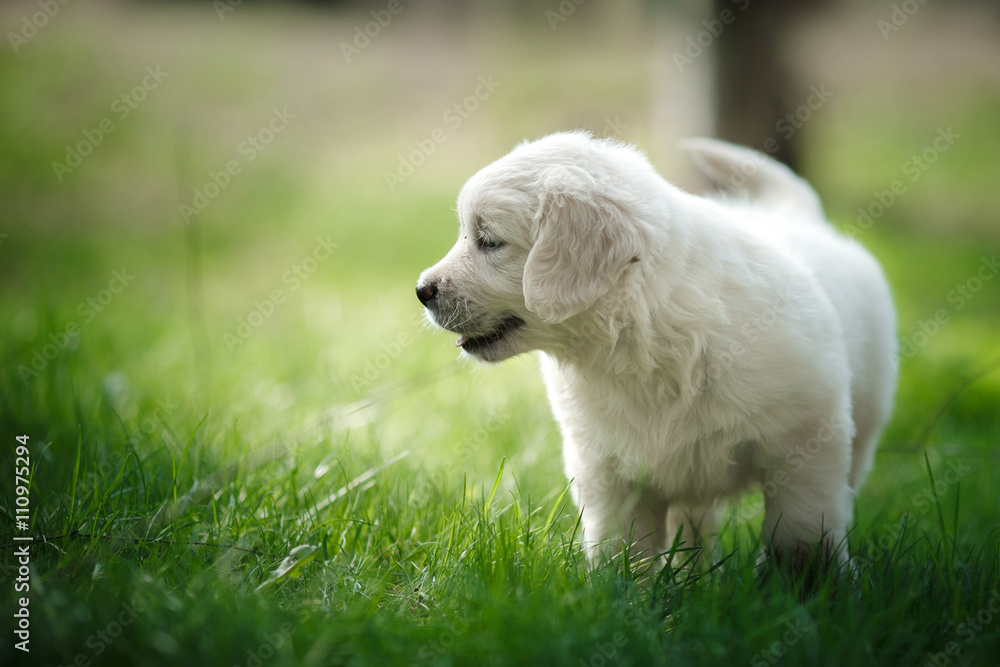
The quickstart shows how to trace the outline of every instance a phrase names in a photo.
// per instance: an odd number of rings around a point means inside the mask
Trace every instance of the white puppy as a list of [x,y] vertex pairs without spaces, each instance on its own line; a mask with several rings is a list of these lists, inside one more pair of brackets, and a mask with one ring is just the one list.
[[704,138],[683,144],[704,174],[740,196],[719,201],[691,195],[664,181],[636,149],[581,133],[559,133],[521,146],[471,177],[458,196],[459,241],[443,259],[420,276],[416,292],[436,324],[458,334],[463,353],[490,363],[538,349],[552,408],[563,434],[565,467],[582,517],[584,543],[593,562],[617,548],[619,536],[650,558],[666,551],[678,536],[688,544],[712,536],[721,500],[760,484],[765,495],[764,544],[768,551],[799,566],[814,545],[821,544],[842,563],[854,494],[870,468],[877,439],[890,414],[895,384],[895,317],[887,280],[870,253],[829,226],[813,189],[784,166],[757,152]]

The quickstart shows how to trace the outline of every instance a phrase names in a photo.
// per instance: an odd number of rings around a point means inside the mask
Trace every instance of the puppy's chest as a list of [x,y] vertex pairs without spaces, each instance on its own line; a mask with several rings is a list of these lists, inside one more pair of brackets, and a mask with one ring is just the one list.
[[553,406],[567,440],[565,446],[575,448],[580,456],[612,466],[616,474],[625,479],[652,481],[673,498],[693,501],[734,492],[741,487],[745,473],[743,441],[747,438],[736,429],[718,429],[719,419],[705,416],[712,411],[709,406],[698,405],[684,409],[666,400],[656,400],[630,391],[603,390],[571,392],[553,398]]

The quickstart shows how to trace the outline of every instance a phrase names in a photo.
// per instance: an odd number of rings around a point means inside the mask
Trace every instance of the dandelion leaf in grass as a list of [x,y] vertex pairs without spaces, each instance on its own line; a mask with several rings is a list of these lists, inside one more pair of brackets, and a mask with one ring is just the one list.
[[300,545],[290,551],[289,555],[285,557],[276,569],[271,572],[267,580],[257,587],[257,592],[273,584],[299,577],[303,567],[314,559],[318,553],[318,547],[310,545]]

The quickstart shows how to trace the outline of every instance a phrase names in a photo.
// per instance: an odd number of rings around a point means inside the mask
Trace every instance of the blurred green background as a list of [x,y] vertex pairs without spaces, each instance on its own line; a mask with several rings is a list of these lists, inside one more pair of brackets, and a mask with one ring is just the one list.
[[[111,481],[130,455],[168,481],[142,488],[142,501],[101,520],[150,515],[173,490],[225,488],[241,460],[308,462],[310,484],[328,483],[318,471],[340,470],[325,493],[406,452],[398,465],[417,503],[428,481],[488,489],[504,456],[508,462],[500,492],[552,503],[564,487],[558,438],[534,361],[530,356],[486,369],[457,360],[452,337],[433,333],[423,323],[413,287],[419,271],[438,260],[454,242],[454,198],[466,178],[525,139],[577,127],[639,145],[667,179],[694,190],[704,187],[675,147],[680,137],[716,133],[715,46],[727,38],[711,28],[720,9],[754,12],[754,3],[479,3],[4,2],[0,22],[0,438],[6,452],[19,434],[32,435],[38,532],[73,529],[74,462],[83,461],[79,490],[110,489],[103,501],[140,492]],[[797,167],[817,187],[832,221],[873,250],[891,278],[899,311],[902,358],[897,410],[857,512],[867,530],[892,525],[905,512],[920,514],[913,498],[925,490],[924,444],[933,466],[962,461],[974,469],[962,479],[963,520],[979,545],[1000,525],[1000,10],[992,2],[927,2],[910,14],[889,2],[810,2],[808,10],[791,6],[779,31],[767,35],[786,64],[790,106],[750,144],[785,135],[795,138]],[[259,526],[230,527],[214,535],[260,546],[315,540],[307,531],[254,537]],[[88,572],[41,570],[69,587]],[[185,446],[204,418],[188,459]]]

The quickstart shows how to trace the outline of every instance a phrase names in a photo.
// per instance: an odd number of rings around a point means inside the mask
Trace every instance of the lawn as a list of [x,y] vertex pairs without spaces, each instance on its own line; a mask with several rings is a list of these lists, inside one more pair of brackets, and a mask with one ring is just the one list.
[[[220,21],[212,9],[139,5],[88,9],[69,4],[19,53],[0,54],[0,513],[0,612],[9,631],[0,645],[0,663],[28,665],[584,665],[996,665],[1000,657],[1000,374],[997,192],[1000,91],[938,74],[935,91],[899,82],[894,94],[867,94],[886,82],[859,78],[803,129],[806,165],[837,225],[858,237],[884,264],[897,299],[902,350],[896,412],[856,507],[857,525],[849,538],[859,572],[808,591],[786,576],[762,577],[756,568],[761,494],[735,505],[723,530],[718,567],[703,573],[668,569],[650,578],[620,560],[588,571],[577,543],[578,523],[561,467],[560,442],[532,356],[487,369],[459,360],[451,337],[428,330],[412,288],[418,273],[445,253],[455,239],[454,198],[464,179],[524,137],[580,125],[608,135],[608,119],[621,118],[626,140],[653,145],[646,52],[654,38],[640,19],[632,40],[627,19],[604,26],[616,41],[593,45],[596,25],[493,25],[474,38],[446,32],[470,56],[462,60],[427,36],[426,17],[401,14],[349,64],[338,45],[364,17],[240,7]],[[19,436],[26,436],[31,491],[19,505],[17,488]],[[20,599],[29,595],[30,655],[15,649]],[[949,125],[961,135],[924,168],[914,163]],[[409,174],[401,163],[440,127],[445,135]],[[906,184],[882,213],[875,206],[896,179]],[[3,10],[4,26],[17,25],[29,4]],[[31,536],[26,578],[17,559]],[[500,86],[476,90],[493,73]]]

